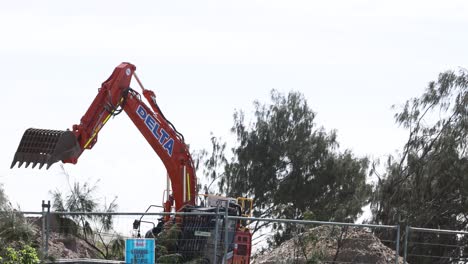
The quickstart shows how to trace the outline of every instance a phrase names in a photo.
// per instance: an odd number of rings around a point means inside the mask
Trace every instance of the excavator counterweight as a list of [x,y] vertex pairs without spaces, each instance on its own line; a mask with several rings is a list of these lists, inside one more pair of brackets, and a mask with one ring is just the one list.
[[45,164],[47,170],[54,163],[62,160],[66,160],[78,156],[81,150],[75,135],[70,131],[53,130],[29,128],[24,133],[14,157],[11,167],[12,169],[18,161],[20,167],[26,162],[26,169],[32,162],[32,169],[38,164],[40,170]]

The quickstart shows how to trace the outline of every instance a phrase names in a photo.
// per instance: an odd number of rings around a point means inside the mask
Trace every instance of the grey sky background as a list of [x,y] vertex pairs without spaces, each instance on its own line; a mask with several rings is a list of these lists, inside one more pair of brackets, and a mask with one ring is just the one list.
[[69,182],[99,181],[99,189],[102,199],[118,196],[120,211],[143,211],[149,204],[160,203],[165,185],[165,168],[125,113],[111,120],[101,132],[94,148],[82,155],[77,165],[64,165],[65,173],[58,163],[49,170],[8,169],[24,130],[30,127],[54,129],[66,129],[78,122],[97,93],[97,89],[120,62],[127,61],[136,65],[138,74],[147,89],[153,90],[164,113],[184,135],[192,150],[209,148],[210,131],[233,144],[233,137],[229,131],[233,123],[232,115],[235,109],[244,109],[248,121],[252,115],[254,100],[267,102],[272,88],[286,93],[291,90],[302,92],[317,115],[316,123],[328,130],[337,129],[341,150],[350,149],[359,155],[379,159],[403,146],[407,134],[394,123],[392,105],[401,105],[411,97],[420,95],[429,81],[436,79],[439,72],[466,66],[468,59],[468,2],[462,1],[155,1],[1,1],[0,6],[0,72],[3,93],[0,105],[3,143],[0,153],[0,180],[11,200],[25,210],[39,211],[41,200],[50,198],[49,191],[54,189],[67,190]]

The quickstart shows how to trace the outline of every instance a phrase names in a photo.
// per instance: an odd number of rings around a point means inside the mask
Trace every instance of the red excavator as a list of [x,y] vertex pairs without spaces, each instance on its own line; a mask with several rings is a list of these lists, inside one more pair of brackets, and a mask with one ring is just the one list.
[[[96,144],[99,132],[111,117],[116,116],[124,110],[165,165],[171,183],[172,191],[163,202],[164,212],[212,212],[225,210],[230,215],[240,216],[245,215],[250,209],[244,205],[245,199],[238,199],[209,196],[210,202],[204,206],[197,205],[197,181],[193,161],[183,136],[163,114],[156,101],[156,97],[153,91],[145,89],[135,73],[136,67],[129,63],[121,63],[99,89],[96,97],[78,124],[73,125],[71,130],[54,130],[30,128],[25,131],[11,165],[12,169],[18,162],[20,167],[25,163],[26,169],[31,163],[33,168],[38,164],[41,169],[45,164],[47,170],[53,164],[59,161],[76,164],[78,159],[85,149],[91,149]],[[225,233],[214,227],[219,224],[214,216],[206,214],[198,216],[183,216],[176,221],[172,218],[166,217],[161,221],[165,222],[174,221],[182,227],[178,245],[178,252],[187,260],[203,258],[210,263],[215,259],[229,263],[250,263],[251,245],[251,232],[239,221],[230,220],[231,231]],[[150,107],[143,102],[140,94],[129,86],[133,76],[137,82]],[[214,250],[215,245],[220,245],[223,241],[228,241],[227,250]],[[226,256],[221,255],[216,257],[211,256],[211,252],[229,252]],[[197,236],[201,229],[205,236]],[[220,243],[213,241],[214,237],[219,239]],[[211,236],[206,235],[207,229]]]

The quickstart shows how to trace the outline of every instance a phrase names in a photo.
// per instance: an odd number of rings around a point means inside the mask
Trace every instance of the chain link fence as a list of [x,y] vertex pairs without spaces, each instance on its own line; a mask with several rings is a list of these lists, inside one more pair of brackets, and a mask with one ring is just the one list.
[[[200,261],[199,263],[222,263],[236,258],[237,263],[247,263],[248,256],[252,255],[250,263],[376,263],[372,257],[360,253],[368,250],[377,243],[381,243],[376,237],[375,232],[381,230],[394,234],[393,239],[386,241],[391,248],[378,244],[381,249],[386,249],[385,259],[394,263],[398,246],[398,226],[362,225],[357,224],[279,219],[267,219],[230,216],[224,211],[212,213],[195,212],[185,213],[109,213],[45,212],[22,212],[40,231],[37,238],[40,242],[42,253],[45,259],[74,259],[83,258],[124,260],[124,247],[126,238],[148,238],[157,237],[156,254],[159,263],[174,263],[188,259]],[[268,252],[269,245],[281,245],[273,252]],[[162,225],[162,219],[170,217],[169,224]],[[240,227],[245,226],[251,229]]]
[[[158,263],[183,263],[187,260],[197,260],[193,263],[228,263],[234,260],[238,263],[247,263],[247,256],[251,256],[251,263],[265,264],[270,263],[433,263],[468,263],[468,257],[466,252],[468,232],[420,228],[407,226],[401,231],[399,225],[394,226],[329,222],[280,219],[271,219],[231,216],[226,212],[221,210],[217,212],[156,213],[142,213],[138,212],[122,213],[40,212],[21,212],[37,230],[36,241],[40,246],[42,259],[58,261],[62,259],[109,259],[124,261],[125,240],[129,238],[156,238],[156,246],[155,250]],[[168,221],[163,225],[163,218]]]
[[405,236],[404,259],[410,263],[427,264],[431,263],[440,264],[451,264],[468,263],[468,252],[466,249],[468,246],[468,232],[438,229],[419,228],[408,226],[405,229]]

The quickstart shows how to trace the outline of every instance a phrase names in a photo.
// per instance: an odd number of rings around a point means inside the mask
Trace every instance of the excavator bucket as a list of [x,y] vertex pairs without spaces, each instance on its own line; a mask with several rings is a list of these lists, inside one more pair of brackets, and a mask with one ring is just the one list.
[[50,130],[44,129],[37,129],[31,128],[26,130],[21,140],[18,148],[15,154],[11,167],[12,169],[18,161],[20,168],[24,162],[26,165],[26,169],[31,163],[33,164],[32,169],[38,164],[40,170],[46,163],[46,170],[54,163],[61,160],[66,160],[78,156],[81,150],[76,137],[71,131]]

